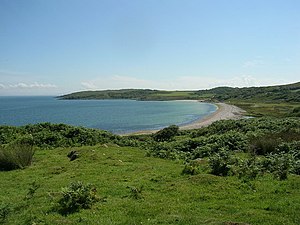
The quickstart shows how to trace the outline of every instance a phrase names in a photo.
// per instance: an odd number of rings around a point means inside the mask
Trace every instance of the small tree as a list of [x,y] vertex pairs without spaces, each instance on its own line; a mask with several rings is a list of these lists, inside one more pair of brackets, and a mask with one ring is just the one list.
[[153,135],[154,140],[160,142],[164,141],[168,141],[170,140],[178,134],[179,128],[179,127],[175,125],[171,125],[171,126],[165,128],[159,131]]

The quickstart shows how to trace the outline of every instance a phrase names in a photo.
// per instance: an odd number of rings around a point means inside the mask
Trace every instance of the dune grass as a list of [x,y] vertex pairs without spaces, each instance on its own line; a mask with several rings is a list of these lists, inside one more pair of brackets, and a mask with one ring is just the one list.
[[[181,162],[145,157],[145,152],[139,149],[113,146],[95,146],[91,147],[72,148],[79,153],[79,158],[70,162],[67,155],[71,148],[59,148],[52,150],[37,150],[33,165],[23,170],[0,172],[0,216],[3,224],[273,224],[300,224],[300,176],[290,176],[288,180],[278,181],[266,176],[250,182],[244,182],[235,177],[220,177],[203,173],[193,176],[181,174],[183,167]],[[97,189],[99,200],[89,209],[84,209],[66,216],[60,214],[56,209],[62,188],[75,181],[93,184]]]

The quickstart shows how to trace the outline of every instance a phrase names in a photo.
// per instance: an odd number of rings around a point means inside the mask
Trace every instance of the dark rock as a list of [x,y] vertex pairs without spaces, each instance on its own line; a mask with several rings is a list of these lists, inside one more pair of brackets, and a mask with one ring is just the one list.
[[67,156],[70,160],[71,161],[72,161],[78,158],[79,156],[79,155],[76,151],[72,150],[73,151],[69,152]]

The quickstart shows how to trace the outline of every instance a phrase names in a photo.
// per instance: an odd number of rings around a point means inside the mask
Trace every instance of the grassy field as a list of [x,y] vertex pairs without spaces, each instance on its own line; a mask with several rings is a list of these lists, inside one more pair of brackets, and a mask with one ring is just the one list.
[[267,103],[257,102],[237,101],[228,101],[229,104],[232,104],[237,106],[243,109],[247,112],[247,115],[254,116],[265,116],[265,115],[269,116],[280,117],[284,117],[287,115],[291,114],[292,111],[297,107],[299,107],[299,104],[293,103]]
[[[252,181],[244,182],[236,177],[221,177],[208,174],[204,172],[197,175],[182,175],[183,162],[160,159],[145,156],[145,151],[136,148],[120,147],[113,145],[97,145],[99,146],[72,148],[79,153],[79,158],[70,162],[67,155],[71,148],[57,148],[52,150],[36,150],[33,165],[25,169],[5,172],[0,172],[0,222],[4,224],[268,224],[272,225],[281,224],[300,224],[300,177],[295,175],[290,175],[288,179],[283,181],[274,180],[271,176],[264,176]],[[79,181],[95,184],[100,200],[90,209],[85,209],[75,213],[64,216],[57,212],[56,207],[62,188],[67,186],[73,181]],[[203,166],[203,171],[208,170],[205,160]]]

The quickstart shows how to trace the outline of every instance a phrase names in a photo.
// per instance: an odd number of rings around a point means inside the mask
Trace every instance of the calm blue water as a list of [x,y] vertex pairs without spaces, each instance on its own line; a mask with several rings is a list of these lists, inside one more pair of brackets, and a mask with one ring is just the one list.
[[173,124],[179,125],[188,124],[213,112],[216,110],[216,106],[212,104],[202,103],[190,101],[145,101],[123,100],[58,100],[53,97],[37,96],[39,97],[0,97],[0,125],[16,125],[16,126],[43,122],[62,123],[93,128],[97,128],[110,131],[114,133],[124,133],[142,130],[160,129]]

